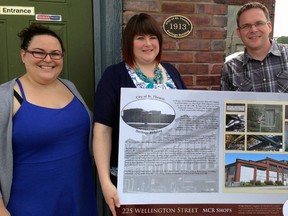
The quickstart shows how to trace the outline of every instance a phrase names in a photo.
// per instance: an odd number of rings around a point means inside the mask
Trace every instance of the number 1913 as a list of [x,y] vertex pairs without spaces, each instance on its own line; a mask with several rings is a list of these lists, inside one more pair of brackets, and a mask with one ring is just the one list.
[[182,24],[180,23],[170,23],[170,29],[177,30],[187,30],[187,24],[183,23]]

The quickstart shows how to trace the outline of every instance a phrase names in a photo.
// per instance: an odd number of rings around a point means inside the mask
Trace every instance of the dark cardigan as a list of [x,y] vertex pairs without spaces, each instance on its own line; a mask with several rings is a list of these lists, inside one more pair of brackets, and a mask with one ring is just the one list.
[[[121,87],[132,88],[136,88],[125,66],[125,61],[117,64],[112,65],[106,68],[97,87],[95,96],[94,113],[94,122],[96,122],[109,126],[113,128],[112,133],[112,149],[111,160],[110,165],[114,167],[118,167],[118,151],[119,129],[120,107],[120,95]],[[168,63],[161,63],[161,64],[166,70],[176,85],[177,89],[186,89],[185,85],[179,73],[176,68],[172,65]]]

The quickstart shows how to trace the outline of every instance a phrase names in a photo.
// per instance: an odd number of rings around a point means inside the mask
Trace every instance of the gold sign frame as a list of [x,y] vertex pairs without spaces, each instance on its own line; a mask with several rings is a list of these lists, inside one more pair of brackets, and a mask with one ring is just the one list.
[[172,15],[165,20],[163,24],[163,29],[165,33],[169,36],[173,38],[183,38],[189,35],[192,31],[193,27],[192,23],[187,17],[180,15]]

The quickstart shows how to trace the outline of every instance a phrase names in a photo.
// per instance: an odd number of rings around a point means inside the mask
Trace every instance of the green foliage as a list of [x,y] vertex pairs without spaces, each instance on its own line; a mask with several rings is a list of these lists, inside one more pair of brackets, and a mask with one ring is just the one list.
[[244,188],[245,187],[249,187],[254,185],[250,182],[247,182],[243,183]]
[[276,186],[283,186],[283,182],[281,181],[275,181]]
[[269,180],[271,181],[265,181],[265,184],[268,185],[273,185],[273,181]]
[[277,39],[277,43],[286,44],[288,44],[288,36],[282,36],[278,38]]
[[255,181],[254,185],[255,183],[255,186],[261,186],[261,181]]

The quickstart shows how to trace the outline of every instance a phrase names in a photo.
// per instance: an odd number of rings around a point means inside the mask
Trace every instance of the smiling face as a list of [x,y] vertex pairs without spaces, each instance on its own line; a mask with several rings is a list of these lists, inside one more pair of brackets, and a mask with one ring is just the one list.
[[[270,34],[272,30],[272,26],[270,22],[266,22],[268,21],[264,14],[263,10],[262,10],[258,8],[253,8],[248,10],[247,10],[242,13],[239,18],[239,26],[237,29],[237,33],[239,37],[240,37],[247,49],[248,53],[251,52],[259,51],[268,52],[268,51],[270,47],[269,34]],[[263,22],[266,24],[262,25],[258,25],[258,27],[257,28],[255,24],[260,23],[258,22]],[[247,25],[252,27],[250,28],[245,28],[241,29],[241,27]]]
[[159,52],[159,41],[157,37],[152,35],[137,35],[134,37],[133,46],[133,51],[135,59],[135,63],[139,65],[155,64],[155,59]]
[[21,59],[25,66],[27,75],[33,80],[38,83],[45,84],[55,81],[61,72],[63,67],[63,57],[59,60],[54,60],[48,55],[43,59],[35,58],[32,54],[33,51],[50,53],[53,52],[62,52],[60,43],[57,38],[49,35],[36,35],[31,40],[27,49],[29,52],[25,50],[21,49]]

